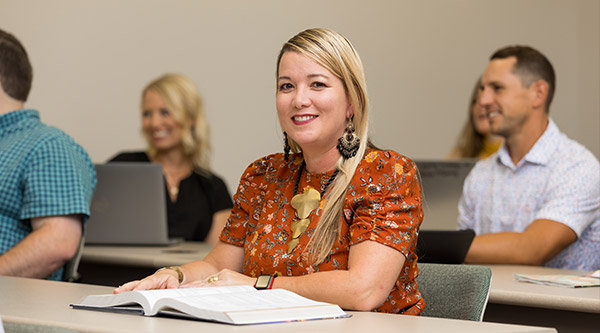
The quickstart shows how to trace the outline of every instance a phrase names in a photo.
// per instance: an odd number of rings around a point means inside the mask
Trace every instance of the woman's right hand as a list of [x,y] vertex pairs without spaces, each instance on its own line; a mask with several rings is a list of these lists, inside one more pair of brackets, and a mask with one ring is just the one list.
[[[217,274],[224,269],[238,272],[242,272],[242,267],[244,255],[244,248],[219,241],[207,256],[202,260],[189,263],[179,267],[185,276],[182,282],[189,285],[191,281],[200,280],[206,280],[209,276]],[[173,269],[160,269],[153,274],[141,280],[137,280],[129,282],[113,290],[115,294],[127,291],[157,289],[169,289],[180,288],[179,275],[177,271]]]
[[147,277],[141,280],[137,280],[126,283],[120,286],[113,290],[113,293],[116,294],[127,291],[139,290],[160,289],[170,289],[179,288],[180,285],[177,272],[171,269],[162,269]]

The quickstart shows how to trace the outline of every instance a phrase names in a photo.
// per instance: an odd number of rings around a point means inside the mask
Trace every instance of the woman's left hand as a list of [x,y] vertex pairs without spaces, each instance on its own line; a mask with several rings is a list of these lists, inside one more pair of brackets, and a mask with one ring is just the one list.
[[180,288],[207,287],[222,286],[241,285],[245,285],[254,286],[256,279],[242,274],[232,270],[224,269],[217,273],[209,276],[207,279],[194,281],[189,283],[182,284]]

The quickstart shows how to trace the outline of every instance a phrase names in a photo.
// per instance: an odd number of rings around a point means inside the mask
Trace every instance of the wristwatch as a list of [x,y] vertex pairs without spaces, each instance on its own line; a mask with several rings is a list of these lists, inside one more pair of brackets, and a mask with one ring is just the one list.
[[259,275],[254,286],[257,290],[271,289],[275,278],[278,275],[275,274],[271,275]]

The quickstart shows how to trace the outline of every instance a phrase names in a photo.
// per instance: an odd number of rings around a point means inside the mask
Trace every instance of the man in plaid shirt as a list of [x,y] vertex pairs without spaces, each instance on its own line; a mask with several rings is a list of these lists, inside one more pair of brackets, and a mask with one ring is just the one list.
[[0,275],[42,278],[57,280],[62,278],[64,264],[75,255],[82,235],[83,225],[90,213],[89,207],[96,180],[94,168],[85,150],[66,134],[59,130],[41,123],[38,111],[23,108],[32,83],[32,69],[25,49],[14,36],[0,29]]

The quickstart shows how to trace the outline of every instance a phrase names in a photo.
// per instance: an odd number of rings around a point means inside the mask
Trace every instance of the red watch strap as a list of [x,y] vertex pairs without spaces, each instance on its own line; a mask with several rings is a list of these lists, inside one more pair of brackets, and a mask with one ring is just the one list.
[[[262,290],[271,289],[273,285],[274,280],[277,276],[277,274],[263,274],[258,277],[256,282],[255,284],[255,288],[258,289]],[[268,280],[266,285],[259,285],[259,281],[264,277],[264,278],[268,277]]]

